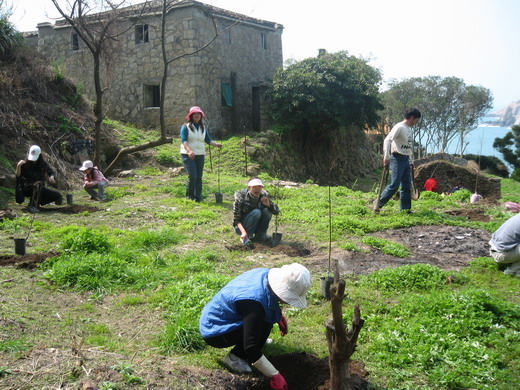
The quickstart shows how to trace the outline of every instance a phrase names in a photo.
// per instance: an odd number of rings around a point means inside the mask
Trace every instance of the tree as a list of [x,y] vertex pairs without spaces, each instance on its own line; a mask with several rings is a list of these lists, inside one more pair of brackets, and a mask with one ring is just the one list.
[[386,109],[382,112],[385,121],[391,126],[402,120],[404,107],[417,107],[422,113],[421,121],[414,127],[414,138],[419,150],[439,152],[445,152],[453,141],[458,137],[461,155],[466,145],[464,141],[466,135],[477,127],[480,120],[491,107],[492,99],[491,92],[486,88],[479,86],[466,85],[463,80],[455,77],[428,76],[423,78],[411,78],[400,81],[392,80],[389,84],[389,89],[383,93],[383,104]]
[[334,134],[340,127],[354,124],[361,127],[376,125],[378,118],[377,111],[383,108],[379,100],[379,86],[381,82],[381,75],[379,70],[369,66],[367,60],[349,55],[344,51],[332,54],[324,53],[315,58],[309,58],[277,71],[273,79],[272,100],[272,115],[275,120],[285,131],[294,135],[301,140],[302,150],[311,152],[312,146],[323,141],[329,136]]
[[360,310],[358,305],[355,306],[353,316],[351,329],[347,329],[343,319],[342,305],[345,295],[345,289],[346,285],[345,280],[340,279],[339,270],[337,261],[335,261],[334,282],[330,289],[331,295],[332,318],[327,320],[325,324],[326,330],[326,337],[328,342],[329,356],[330,380],[330,390],[349,390],[353,389],[349,368],[350,358],[355,351],[359,334],[364,324],[364,319],[361,318]]
[[0,60],[5,60],[9,58],[12,54],[13,50],[24,45],[24,39],[21,33],[16,30],[16,29],[9,20],[9,18],[11,15],[11,9],[5,4],[4,0],[0,0]]
[[[511,176],[511,178],[517,181],[520,181],[520,125],[514,125],[508,133],[502,138],[495,138],[493,145],[494,148],[502,154],[505,161],[513,166],[514,170]],[[512,148],[514,145],[514,149]]]
[[[128,15],[122,11],[123,6],[128,3],[124,0],[117,2],[106,0],[75,0],[66,3],[67,7],[62,6],[62,0],[52,0],[53,4],[61,15],[78,35],[84,43],[92,55],[94,71],[95,102],[93,111],[96,118],[95,123],[95,154],[94,161],[95,165],[99,165],[101,148],[101,126],[104,118],[103,105],[103,91],[101,80],[101,72],[102,58],[106,63],[110,63],[114,43],[135,24],[135,20],[129,24],[123,22],[129,20]],[[142,4],[141,13],[145,11],[148,6],[148,1]],[[105,170],[106,174],[110,173]]]

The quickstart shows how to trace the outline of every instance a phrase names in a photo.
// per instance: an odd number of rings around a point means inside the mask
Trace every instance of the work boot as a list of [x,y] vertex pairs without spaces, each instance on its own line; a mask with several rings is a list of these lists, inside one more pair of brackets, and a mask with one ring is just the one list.
[[250,373],[253,371],[247,361],[238,357],[230,352],[224,357],[223,362],[227,367],[236,372],[243,373]]

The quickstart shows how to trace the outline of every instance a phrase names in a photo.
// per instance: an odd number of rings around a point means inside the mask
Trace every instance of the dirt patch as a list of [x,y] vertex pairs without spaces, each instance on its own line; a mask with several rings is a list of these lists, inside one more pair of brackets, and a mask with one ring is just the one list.
[[490,216],[485,213],[485,210],[478,208],[474,209],[470,208],[468,209],[461,210],[463,209],[461,209],[449,211],[446,211],[446,214],[454,216],[459,216],[464,217],[471,221],[475,221],[488,222],[490,221]]
[[311,255],[311,250],[302,243],[294,242],[288,242],[286,243],[282,243],[274,247],[267,245],[259,243],[254,243],[252,249],[250,249],[244,245],[239,245],[241,244],[226,246],[229,251],[242,251],[254,253],[263,253],[280,254],[285,255],[291,257],[305,257]]
[[58,255],[54,252],[48,252],[46,253],[27,254],[22,256],[18,255],[8,256],[0,256],[0,266],[15,266],[18,268],[33,269],[35,268],[49,258]]
[[97,212],[103,210],[97,207],[81,205],[70,205],[72,206],[58,207],[42,207],[40,208],[40,212],[46,213],[51,212],[67,214],[75,214],[85,212],[85,211],[90,212]]
[[[363,248],[363,252],[354,252],[335,249],[330,258],[338,260],[341,273],[366,274],[389,267],[396,267],[404,265],[421,263],[433,265],[445,270],[459,270],[466,266],[472,260],[477,257],[489,256],[489,249],[488,244],[491,234],[487,231],[463,227],[445,226],[416,226],[414,227],[390,230],[373,234],[376,236],[405,245],[411,252],[410,256],[403,258],[387,255],[376,249],[368,247]],[[318,271],[322,273],[327,270],[328,261],[321,255],[311,259],[310,266],[311,271]]]

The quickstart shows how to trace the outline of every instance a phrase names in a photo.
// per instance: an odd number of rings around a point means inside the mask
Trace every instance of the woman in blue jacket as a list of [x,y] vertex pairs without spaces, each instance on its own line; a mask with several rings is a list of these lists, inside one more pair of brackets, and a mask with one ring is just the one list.
[[282,337],[288,332],[287,322],[278,303],[284,303],[304,309],[307,305],[305,295],[311,284],[311,277],[309,271],[302,265],[294,263],[280,268],[256,268],[239,275],[220,290],[204,308],[201,315],[199,325],[200,333],[208,345],[219,348],[233,347],[224,359],[224,364],[235,371],[243,373],[252,372],[250,364],[263,374],[270,378],[270,385],[272,390],[287,390],[287,384],[284,378],[261,352],[274,324],[278,323]]

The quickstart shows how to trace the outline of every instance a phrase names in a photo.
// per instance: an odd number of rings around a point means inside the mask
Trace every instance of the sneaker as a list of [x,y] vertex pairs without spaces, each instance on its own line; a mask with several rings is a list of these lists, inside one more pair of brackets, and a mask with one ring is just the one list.
[[520,261],[517,261],[509,266],[504,270],[504,274],[513,276],[520,277]]
[[247,361],[238,357],[230,352],[224,357],[223,362],[227,367],[234,371],[241,373],[250,373],[253,371]]

